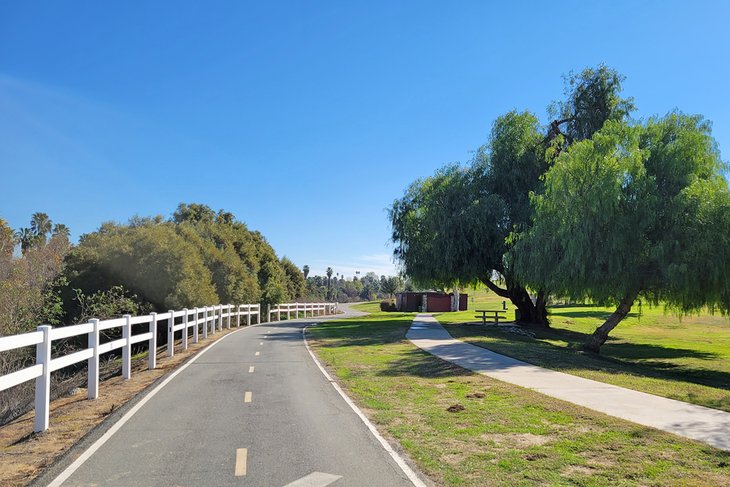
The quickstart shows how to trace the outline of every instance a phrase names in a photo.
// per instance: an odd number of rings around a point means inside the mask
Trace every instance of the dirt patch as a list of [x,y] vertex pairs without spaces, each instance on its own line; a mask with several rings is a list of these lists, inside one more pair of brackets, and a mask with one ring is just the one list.
[[447,409],[448,412],[453,412],[451,413],[459,412],[465,410],[465,408],[463,405],[459,404],[456,404],[449,406]]
[[497,445],[514,448],[524,448],[532,446],[541,446],[551,441],[551,437],[543,435],[537,435],[529,433],[496,433],[494,434],[485,434],[480,436],[481,439],[495,442]]
[[483,398],[487,395],[485,393],[481,392],[476,392],[465,395],[468,398]]
[[577,474],[580,475],[592,475],[594,472],[594,470],[585,466],[571,465],[561,471],[561,475],[566,476],[572,476]]
[[119,375],[100,383],[98,399],[92,401],[86,400],[86,389],[78,388],[74,393],[51,402],[50,409],[50,428],[42,433],[33,433],[34,413],[30,412],[0,427],[0,484],[4,487],[18,487],[27,485],[109,415],[161,377],[174,369],[199,351],[236,329],[224,330],[211,339],[190,345],[187,351],[176,350],[175,356],[171,358],[167,357],[164,352],[158,352],[157,368],[151,371],[146,369],[146,357],[138,358],[133,364],[132,378],[124,381]]

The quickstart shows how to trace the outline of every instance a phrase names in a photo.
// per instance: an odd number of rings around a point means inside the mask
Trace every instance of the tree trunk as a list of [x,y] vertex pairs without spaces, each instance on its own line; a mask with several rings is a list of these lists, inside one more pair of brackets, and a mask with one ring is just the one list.
[[523,323],[548,327],[549,323],[547,317],[546,303],[547,293],[542,290],[538,293],[537,302],[533,303],[526,289],[518,286],[505,289],[499,287],[490,280],[482,277],[481,281],[498,296],[510,299],[513,305],[517,307],[520,312],[520,322]]
[[584,344],[583,350],[597,354],[600,353],[600,348],[606,341],[610,332],[628,315],[635,300],[639,292],[630,292],[621,299],[617,308],[600,327],[597,328]]
[[527,290],[521,287],[516,287],[509,290],[510,299],[520,312],[520,323],[543,326],[548,327],[547,313],[545,303],[545,294],[542,290],[538,295],[537,303],[533,303]]

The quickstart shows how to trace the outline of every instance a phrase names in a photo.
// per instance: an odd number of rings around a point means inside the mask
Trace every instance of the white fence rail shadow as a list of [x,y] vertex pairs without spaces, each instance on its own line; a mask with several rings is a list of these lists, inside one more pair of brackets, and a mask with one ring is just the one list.
[[[97,399],[99,392],[99,359],[101,355],[121,348],[122,365],[121,370],[124,379],[131,378],[131,359],[132,345],[148,341],[148,371],[156,368],[158,324],[165,321],[167,326],[167,357],[175,356],[175,336],[181,337],[181,350],[187,350],[189,340],[195,343],[233,325],[239,328],[243,317],[245,326],[261,323],[260,304],[242,304],[238,305],[220,305],[139,316],[126,315],[121,318],[106,320],[91,319],[88,323],[54,328],[48,325],[42,325],[34,332],[10,336],[0,337],[0,353],[30,346],[36,346],[36,364],[0,377],[0,392],[35,378],[34,432],[45,431],[49,426],[51,372],[88,360],[88,399]],[[278,321],[282,313],[286,313],[290,320],[293,312],[296,319],[301,311],[305,317],[335,314],[337,307],[336,303],[290,303],[278,305],[268,311],[268,322],[275,312]],[[88,337],[87,348],[51,359],[53,341],[85,335]],[[101,331],[121,328],[122,338],[101,343]],[[148,324],[147,331],[133,335],[131,326]]]

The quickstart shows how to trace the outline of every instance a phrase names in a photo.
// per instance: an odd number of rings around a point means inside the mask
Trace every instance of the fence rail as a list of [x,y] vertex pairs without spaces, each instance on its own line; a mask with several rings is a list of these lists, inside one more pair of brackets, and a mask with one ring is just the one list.
[[308,312],[310,317],[318,316],[335,313],[337,308],[337,303],[289,303],[285,304],[280,304],[275,308],[268,310],[268,320],[271,321],[271,317],[275,312],[277,321],[281,320],[281,314],[286,312],[287,320],[291,319],[291,314],[294,313],[295,319],[299,317],[299,313],[302,312],[305,319]]
[[[34,432],[45,431],[49,426],[50,396],[50,373],[84,361],[88,362],[88,376],[87,399],[97,399],[99,391],[99,356],[121,348],[123,379],[131,378],[131,351],[134,344],[148,342],[148,370],[156,369],[158,324],[166,322],[167,338],[166,351],[169,358],[175,355],[175,335],[181,336],[181,350],[187,350],[189,338],[195,343],[227,328],[239,327],[244,317],[246,326],[261,322],[260,304],[219,305],[138,316],[125,315],[121,318],[106,320],[91,319],[88,323],[54,328],[49,325],[40,325],[36,331],[23,334],[0,337],[0,353],[31,346],[37,347],[35,364],[14,372],[0,376],[0,391],[4,390],[35,379],[35,409]],[[277,322],[285,311],[289,320],[293,312],[296,319],[301,311],[306,318],[309,311],[311,317],[336,313],[336,303],[287,303],[268,310],[267,317],[271,322],[271,316],[276,312]],[[87,335],[87,348],[69,353],[51,359],[52,341]],[[100,343],[102,336],[100,332],[112,329],[121,329],[122,338]],[[147,331],[133,335],[131,326],[148,324]]]

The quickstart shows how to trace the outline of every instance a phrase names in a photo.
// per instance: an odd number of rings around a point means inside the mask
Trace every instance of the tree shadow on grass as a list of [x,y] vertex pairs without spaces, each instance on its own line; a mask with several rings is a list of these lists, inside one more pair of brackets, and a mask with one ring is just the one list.
[[[413,314],[405,313],[390,313],[388,319],[360,321],[355,320],[338,322],[330,322],[323,326],[311,330],[314,339],[324,339],[316,345],[322,348],[362,347],[374,346],[397,345],[407,341],[405,336],[413,321]],[[389,362],[387,368],[376,375],[389,377],[410,376],[433,378],[451,377],[472,375],[472,372],[438,358],[413,346],[404,349],[396,354],[397,358]]]
[[456,377],[474,375],[475,373],[451,363],[443,360],[427,352],[417,349],[409,349],[400,354],[400,358],[389,363],[388,368],[377,373],[378,376],[396,377],[403,376],[413,376],[427,378],[433,378]]
[[315,339],[320,338],[328,340],[320,343],[320,347],[343,347],[380,345],[399,342],[403,340],[413,318],[412,314],[400,314],[389,320],[346,321],[329,322],[315,328],[311,328],[308,333]]
[[[604,320],[611,314],[611,311],[591,310],[587,310],[585,311],[562,311],[556,312],[554,311],[550,312],[550,317],[580,318],[593,318],[597,319]],[[633,313],[631,315],[637,316],[637,314]]]
[[[464,339],[470,337],[486,336],[490,338],[489,342],[474,344],[491,350],[495,352],[555,370],[578,369],[622,373],[680,382],[689,382],[707,386],[726,389],[730,388],[730,373],[722,371],[684,365],[675,363],[667,360],[688,358],[711,361],[720,357],[716,353],[680,348],[664,347],[657,345],[625,342],[610,336],[600,355],[590,354],[582,352],[582,345],[588,335],[577,331],[561,329],[530,329],[536,334],[536,339],[521,336],[505,332],[492,327],[475,326],[467,329],[456,325],[448,325],[447,329],[457,338]],[[567,346],[547,341],[566,342]]]

